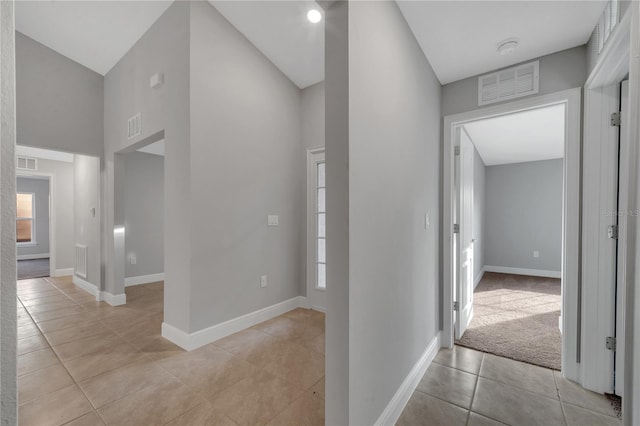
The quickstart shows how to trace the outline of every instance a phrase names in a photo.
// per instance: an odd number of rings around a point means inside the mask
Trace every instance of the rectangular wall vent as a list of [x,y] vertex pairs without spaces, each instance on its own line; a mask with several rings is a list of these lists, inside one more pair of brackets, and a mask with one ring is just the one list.
[[128,139],[131,139],[136,137],[140,135],[141,133],[141,114],[139,113],[129,119],[128,122]]
[[521,97],[538,93],[539,89],[539,61],[536,61],[478,77],[478,105],[484,105]]
[[37,170],[37,160],[38,159],[29,157],[21,156],[17,156],[16,159],[16,169],[20,170],[24,170],[35,171]]
[[75,275],[85,279],[87,278],[87,245],[75,244],[75,264],[74,273]]

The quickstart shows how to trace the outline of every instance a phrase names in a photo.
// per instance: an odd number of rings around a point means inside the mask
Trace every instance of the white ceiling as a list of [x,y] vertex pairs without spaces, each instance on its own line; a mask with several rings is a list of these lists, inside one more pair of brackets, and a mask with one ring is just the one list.
[[161,140],[156,142],[155,142],[138,149],[137,151],[156,155],[163,156],[165,155],[165,150],[164,139]]
[[[42,1],[18,0],[16,6],[16,29],[26,35],[69,58],[103,75],[111,69],[141,37],[172,3],[172,0],[160,1],[102,1],[96,0],[74,1]],[[293,1],[210,1],[214,6],[297,86],[303,88],[324,80],[324,20],[317,24],[310,23],[305,16],[311,8],[323,11],[315,1],[297,0]]]
[[54,1],[50,0],[42,1],[17,0],[15,12],[17,30],[50,48],[104,76],[141,37],[172,3],[172,1]]
[[551,106],[478,121],[463,125],[486,166],[563,158],[564,153],[565,118],[564,105]]
[[[605,0],[563,1],[530,1],[397,1],[400,9],[442,84],[448,83],[487,72],[569,48],[586,44],[606,4]],[[498,43],[510,37],[519,37],[520,44],[514,53],[502,56],[496,52]]]
[[41,159],[52,160],[72,163],[74,160],[74,154],[63,152],[44,149],[31,147],[26,146],[16,145],[16,155],[20,156],[24,156],[36,158]]
[[306,19],[307,12],[311,9],[323,10],[315,1],[300,0],[290,1],[210,1],[211,4],[287,76],[291,80],[300,88],[304,88],[324,80],[324,20],[316,24],[311,23]]

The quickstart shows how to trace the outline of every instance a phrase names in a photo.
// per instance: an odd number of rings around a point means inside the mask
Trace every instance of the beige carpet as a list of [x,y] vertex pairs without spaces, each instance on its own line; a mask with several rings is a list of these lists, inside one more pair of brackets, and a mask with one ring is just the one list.
[[474,316],[467,330],[457,344],[501,356],[553,369],[560,370],[561,362],[561,336],[558,324],[561,306],[561,287],[559,279],[492,273],[486,273],[474,292]]

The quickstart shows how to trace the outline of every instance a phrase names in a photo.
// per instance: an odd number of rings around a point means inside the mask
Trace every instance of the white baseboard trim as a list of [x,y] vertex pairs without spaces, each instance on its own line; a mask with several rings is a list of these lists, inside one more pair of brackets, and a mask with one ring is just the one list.
[[534,269],[516,268],[497,266],[485,266],[485,271],[488,272],[504,273],[511,274],[532,276],[554,278],[561,278],[561,271],[542,270]]
[[101,291],[97,300],[99,301],[103,301],[107,303],[112,306],[118,306],[126,304],[126,294],[124,293],[115,295],[111,293],[105,291]]
[[384,426],[393,425],[396,423],[414,391],[431,363],[437,354],[441,347],[441,335],[440,332],[434,337],[402,383],[383,412],[375,423],[376,426]]
[[50,254],[48,253],[42,253],[40,254],[31,254],[17,255],[17,260],[30,260],[39,259],[50,258]]
[[56,269],[54,272],[53,276],[56,277],[69,276],[73,276],[74,274],[74,268],[66,268],[64,269]]
[[483,267],[478,275],[475,279],[474,285],[474,289],[475,289],[482,279],[484,275],[486,267],[487,266]]
[[326,314],[326,308],[318,306],[312,305],[310,308],[310,309],[321,312]]
[[117,295],[104,291],[99,291],[97,286],[81,278],[76,275],[73,275],[72,282],[94,296],[96,297],[96,301],[103,301],[107,303],[112,306],[117,306],[126,304],[126,294],[122,293]]
[[125,287],[144,284],[156,282],[160,281],[164,281],[164,273],[158,273],[154,274],[130,277],[125,278]]
[[78,286],[92,295],[96,297],[96,300],[100,300],[99,296],[100,292],[97,287],[97,286],[81,278],[76,275],[73,275],[72,280],[73,283]]
[[261,322],[265,321],[297,308],[306,306],[307,302],[306,297],[299,296],[276,304],[241,316],[192,333],[187,333],[165,322],[162,325],[162,336],[177,345],[188,351],[193,350],[222,338],[250,327]]

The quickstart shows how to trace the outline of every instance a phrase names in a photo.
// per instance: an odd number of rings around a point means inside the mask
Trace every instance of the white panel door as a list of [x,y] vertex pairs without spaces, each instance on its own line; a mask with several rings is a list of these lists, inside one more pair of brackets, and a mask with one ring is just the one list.
[[459,244],[458,248],[459,264],[456,295],[458,304],[456,319],[456,339],[460,339],[464,333],[473,316],[473,289],[474,247],[472,227],[473,219],[473,168],[474,146],[463,129],[460,135],[459,183]]
[[[626,246],[627,240],[617,239],[617,257],[616,308],[615,330],[616,344],[614,371],[614,394],[623,397],[624,381],[625,325],[624,321],[625,315],[626,285],[625,281],[626,273],[626,259],[627,251]],[[628,112],[629,100],[629,80],[621,82],[620,105],[621,115],[620,138],[620,158],[626,158],[629,154],[630,145],[629,130],[629,116]],[[618,212],[628,212],[628,179],[623,179],[630,174],[626,162],[622,160],[619,164],[619,175],[618,182],[619,186],[618,207]],[[618,235],[627,235],[628,214],[618,214]]]

